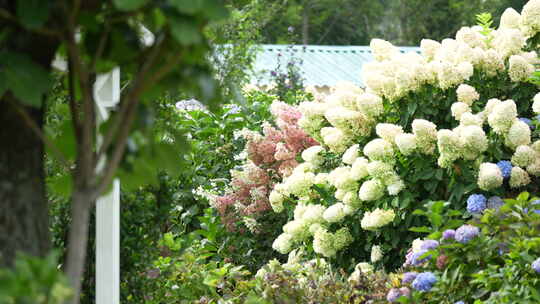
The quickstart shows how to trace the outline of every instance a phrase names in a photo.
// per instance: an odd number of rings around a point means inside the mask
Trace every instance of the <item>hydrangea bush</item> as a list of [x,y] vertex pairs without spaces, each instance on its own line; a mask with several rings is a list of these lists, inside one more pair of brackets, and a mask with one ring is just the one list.
[[[539,86],[529,81],[540,61],[538,57],[539,26],[536,17],[540,14],[540,0],[528,1],[520,14],[511,8],[505,11],[497,28],[491,28],[490,15],[479,15],[479,25],[461,28],[454,38],[441,41],[421,40],[421,52],[402,53],[390,43],[379,39],[372,40],[371,47],[376,61],[365,65],[362,72],[365,89],[347,83],[336,85],[328,96],[314,93],[315,100],[300,103],[298,125],[320,144],[302,151],[300,164],[274,186],[269,195],[269,202],[275,212],[288,212],[291,219],[283,228],[283,232],[274,242],[274,249],[284,254],[296,248],[302,248],[330,259],[333,263],[351,270],[356,263],[371,259],[392,269],[398,266],[412,240],[417,237],[409,228],[425,225],[424,220],[412,211],[431,200],[444,200],[465,214],[476,214],[484,210],[488,203],[486,197],[524,190],[536,192],[535,182],[540,173],[540,143],[536,127],[539,123],[540,99]],[[469,194],[478,194],[467,199]]]
[[540,219],[540,201],[536,198],[529,198],[529,193],[524,192],[515,199],[507,199],[505,204],[490,205],[471,220],[455,229],[448,229],[432,233],[429,239],[417,239],[412,245],[404,265],[406,270],[401,279],[401,288],[406,287],[411,291],[407,294],[399,293],[391,290],[388,295],[393,297],[390,302],[411,303],[493,303],[536,303],[540,302]]

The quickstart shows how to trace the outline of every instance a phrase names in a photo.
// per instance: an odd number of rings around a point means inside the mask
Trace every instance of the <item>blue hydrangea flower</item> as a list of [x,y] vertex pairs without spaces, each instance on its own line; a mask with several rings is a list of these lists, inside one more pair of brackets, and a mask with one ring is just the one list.
[[510,178],[512,169],[512,165],[510,161],[506,160],[502,160],[497,163],[497,165],[501,171],[503,178],[506,179]]
[[540,258],[538,258],[532,263],[531,267],[532,265],[533,270],[537,272],[538,273],[540,273]]
[[418,273],[416,272],[407,272],[403,274],[402,283],[403,284],[409,283],[413,281],[417,277]]
[[411,258],[411,263],[413,266],[417,266],[427,261],[431,258],[431,254],[423,258],[421,258],[422,256],[428,252],[428,250],[425,250],[423,249],[419,251],[414,253],[413,254]]
[[486,208],[486,206],[487,200],[485,196],[481,194],[471,194],[467,200],[467,211],[473,214],[477,214],[483,212]]
[[391,288],[386,297],[388,302],[395,303],[401,296],[402,295],[399,289],[395,288]]
[[467,243],[474,238],[480,233],[479,228],[471,225],[463,225],[457,229],[455,235],[455,239],[459,242],[464,244]]
[[435,240],[426,240],[422,242],[421,249],[427,250],[431,250],[437,248],[439,246],[439,242]]
[[425,272],[418,274],[418,275],[413,282],[412,285],[413,288],[419,291],[429,291],[437,281],[437,279],[433,273],[431,272]]
[[487,202],[487,208],[490,209],[494,209],[498,210],[503,204],[504,206],[504,202],[500,197],[496,196],[493,196],[489,198]]
[[443,240],[447,240],[454,239],[455,237],[455,230],[453,229],[448,229],[444,231],[442,236]]
[[531,119],[525,118],[519,118],[519,120],[525,123],[529,126],[532,131],[533,129],[534,131],[535,127]]
[[459,302],[455,302],[454,304],[466,304],[462,301],[457,301]]

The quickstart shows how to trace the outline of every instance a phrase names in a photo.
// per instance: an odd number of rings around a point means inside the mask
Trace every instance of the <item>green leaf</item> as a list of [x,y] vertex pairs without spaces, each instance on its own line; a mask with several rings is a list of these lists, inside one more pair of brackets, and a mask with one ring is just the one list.
[[120,10],[125,11],[131,11],[136,10],[140,8],[146,4],[147,0],[113,0],[114,5]]
[[0,93],[6,90],[10,90],[18,100],[27,105],[37,107],[41,107],[43,95],[52,87],[52,81],[48,72],[43,67],[33,62],[27,55],[4,52],[0,52],[0,63],[4,68],[0,72],[0,80],[4,80],[4,84],[0,88]]
[[192,15],[200,11],[204,8],[205,1],[203,0],[168,0],[168,1],[178,12]]
[[35,29],[43,26],[47,19],[49,14],[49,0],[18,0],[17,3],[16,13],[19,20],[21,24],[27,28],[31,29]]
[[412,227],[408,230],[413,232],[430,233],[432,231],[429,227],[423,226],[421,227]]
[[201,43],[203,38],[197,25],[183,18],[170,16],[170,20],[171,32],[174,38],[178,42],[183,45],[190,45],[197,44]]

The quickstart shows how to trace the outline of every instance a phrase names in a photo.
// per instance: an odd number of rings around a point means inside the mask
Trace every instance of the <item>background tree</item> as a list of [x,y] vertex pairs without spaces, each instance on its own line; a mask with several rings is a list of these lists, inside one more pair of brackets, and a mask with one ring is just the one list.
[[[212,78],[206,55],[210,48],[203,31],[207,23],[225,18],[228,12],[218,0],[191,1],[173,0],[153,1],[137,0],[89,1],[20,1],[0,1],[0,115],[3,125],[0,132],[0,171],[1,175],[0,200],[4,203],[0,216],[0,251],[3,265],[12,265],[16,251],[20,251],[41,256],[47,253],[50,245],[47,226],[48,216],[44,188],[44,143],[52,150],[66,171],[59,184],[71,189],[72,205],[67,257],[64,268],[75,293],[73,303],[78,303],[87,243],[89,214],[97,197],[107,190],[121,163],[126,169],[120,171],[124,184],[135,184],[164,167],[174,168],[182,138],[178,133],[158,134],[152,133],[152,121],[137,119],[141,109],[148,112],[155,105],[154,100],[163,93],[181,90],[200,92],[200,99],[215,105],[217,88]],[[69,110],[59,135],[50,139],[45,131],[43,115],[46,106],[43,102],[51,88],[51,63],[58,50],[67,58],[68,70],[64,78]],[[119,106],[106,125],[97,126],[93,85],[96,75],[109,71],[118,65],[123,73],[123,89]],[[150,44],[144,44],[141,40],[141,24],[155,34]],[[134,143],[136,157],[123,158],[127,141]],[[103,134],[102,146],[97,146],[96,130]],[[104,170],[97,171],[98,163]]]

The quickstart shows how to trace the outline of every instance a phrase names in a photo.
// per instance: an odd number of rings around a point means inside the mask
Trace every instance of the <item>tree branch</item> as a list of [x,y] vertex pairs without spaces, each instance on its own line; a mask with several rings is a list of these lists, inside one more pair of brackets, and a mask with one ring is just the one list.
[[[121,124],[125,119],[127,109],[129,101],[122,97],[122,102],[119,110],[112,123],[111,127],[105,136],[102,144],[97,154],[97,158],[98,160],[105,155],[106,151],[110,146],[116,134],[116,131],[120,128]],[[147,59],[135,79],[135,82],[132,90],[142,84],[136,83],[146,76],[146,74],[154,63],[161,49],[164,38],[165,36],[161,35],[154,44],[151,49]]]
[[131,126],[134,120],[136,107],[139,101],[140,95],[146,88],[158,82],[174,68],[181,60],[182,56],[178,55],[170,58],[163,64],[161,68],[154,73],[147,82],[140,83],[140,89],[131,91],[134,92],[129,101],[129,107],[126,113],[126,118],[123,124],[118,137],[119,137],[114,151],[112,157],[104,171],[100,182],[96,188],[94,195],[97,198],[102,193],[103,193],[111,182],[122,158]]

